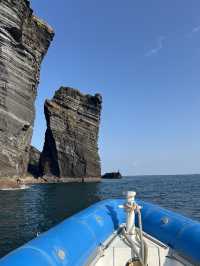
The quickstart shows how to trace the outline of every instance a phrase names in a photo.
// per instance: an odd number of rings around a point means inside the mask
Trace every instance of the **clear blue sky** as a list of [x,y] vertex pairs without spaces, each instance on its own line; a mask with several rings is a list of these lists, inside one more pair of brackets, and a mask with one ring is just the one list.
[[123,0],[61,0],[57,1],[45,0],[32,0],[31,4],[36,14],[48,22],[54,29],[56,34],[54,40],[42,65],[41,78],[36,105],[37,109],[33,140],[33,144],[38,148],[42,149],[46,126],[43,111],[44,100],[53,96],[55,90],[62,85],[78,88],[83,92],[93,94],[99,91],[103,96],[103,108],[99,142],[103,172],[120,169],[124,175],[139,174],[157,174],[200,173],[200,12],[200,0],[194,0]]

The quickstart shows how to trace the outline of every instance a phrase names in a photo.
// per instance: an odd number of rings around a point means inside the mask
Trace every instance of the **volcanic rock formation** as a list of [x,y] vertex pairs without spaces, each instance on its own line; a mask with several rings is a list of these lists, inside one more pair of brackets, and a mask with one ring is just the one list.
[[39,175],[39,163],[41,152],[37,149],[35,147],[31,146],[30,148],[29,155],[28,172],[35,177],[38,177]]
[[88,178],[100,178],[101,175],[100,160],[98,153],[98,144],[97,146],[101,110],[102,102],[102,98],[100,94],[96,94],[95,96],[88,95],[84,95],[77,90],[67,87],[68,88],[61,87],[55,94],[51,101],[46,100],[44,110],[47,123],[47,127],[44,146],[40,161],[41,173],[47,176],[55,176],[63,178],[69,177],[82,178],[86,180]]
[[118,171],[119,172],[115,172],[105,173],[102,177],[102,178],[107,179],[121,179],[122,177],[121,173]]
[[34,16],[27,0],[4,0],[0,2],[0,176],[6,176],[23,175],[27,170],[29,155],[30,144],[34,119],[35,115],[34,104],[37,92],[37,88],[39,81],[40,65],[54,35],[53,31],[49,26],[39,19]]

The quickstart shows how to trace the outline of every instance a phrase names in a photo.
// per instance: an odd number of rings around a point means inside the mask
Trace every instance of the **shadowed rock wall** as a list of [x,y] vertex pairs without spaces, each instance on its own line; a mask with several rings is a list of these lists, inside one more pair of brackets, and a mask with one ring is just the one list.
[[46,100],[44,109],[47,123],[47,127],[44,146],[40,161],[41,175],[63,177],[100,178],[101,175],[100,160],[98,153],[98,137],[102,99],[101,95],[97,94],[95,96],[85,95],[82,94],[77,90],[70,88],[61,87],[55,94],[51,101]]
[[35,114],[34,105],[37,92],[37,88],[39,81],[40,65],[44,56],[47,51],[54,34],[51,28],[32,14],[32,10],[29,6],[29,1],[23,0],[4,0],[0,2],[0,177],[3,176],[23,175],[27,170],[29,156],[29,152]]
[[32,176],[37,177],[39,176],[39,163],[41,152],[37,149],[34,147],[32,146],[30,147],[29,156],[28,171]]

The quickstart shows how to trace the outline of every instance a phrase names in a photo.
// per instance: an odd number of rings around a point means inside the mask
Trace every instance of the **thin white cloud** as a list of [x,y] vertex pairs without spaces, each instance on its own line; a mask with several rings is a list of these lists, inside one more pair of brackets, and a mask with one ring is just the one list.
[[199,31],[200,33],[200,24],[199,26],[195,26],[190,32],[191,33],[188,33],[184,36],[190,38],[193,36],[193,35],[198,33]]
[[165,36],[160,36],[159,38],[158,36],[157,42],[157,46],[154,48],[148,51],[145,55],[146,56],[151,56],[157,54],[163,47],[163,43],[166,38]]
[[200,25],[198,26],[197,26],[192,29],[192,33],[196,33],[200,31]]

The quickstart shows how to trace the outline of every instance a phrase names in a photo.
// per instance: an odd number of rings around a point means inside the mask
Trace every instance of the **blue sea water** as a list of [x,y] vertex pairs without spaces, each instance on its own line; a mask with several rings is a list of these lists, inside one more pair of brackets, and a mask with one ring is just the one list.
[[119,180],[104,180],[100,183],[92,183],[88,184],[84,183],[60,184],[50,184],[32,185],[29,189],[21,190],[0,191],[0,257],[33,238],[39,233],[45,231],[54,225],[73,214],[87,207],[93,203],[106,198],[111,198],[124,197],[125,192],[129,190],[136,190],[138,198],[161,205],[162,206],[174,210],[191,218],[200,221],[200,175],[177,175],[173,176],[143,176],[125,177]]

